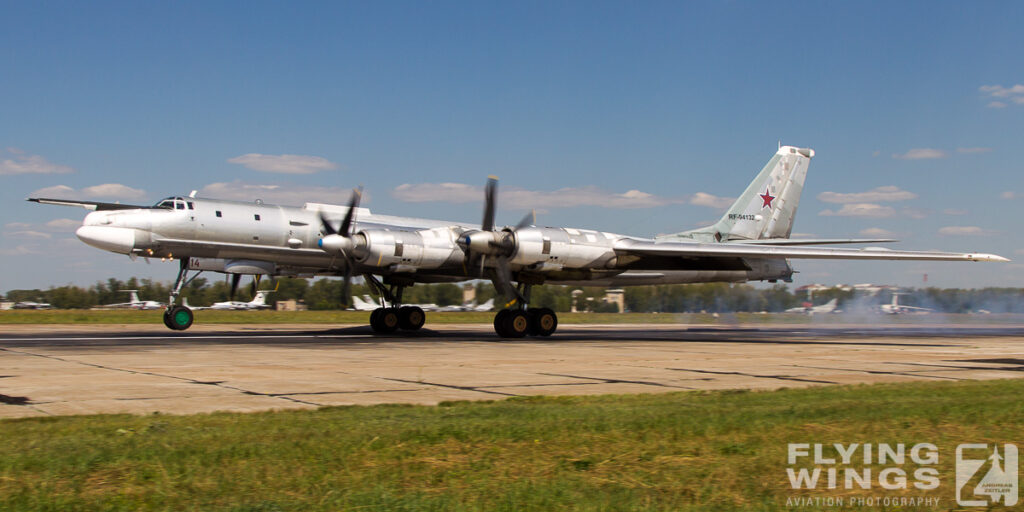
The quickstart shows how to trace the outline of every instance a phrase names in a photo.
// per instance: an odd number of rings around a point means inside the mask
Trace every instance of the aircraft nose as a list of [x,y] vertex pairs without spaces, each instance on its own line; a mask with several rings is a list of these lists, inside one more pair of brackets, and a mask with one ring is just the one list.
[[90,226],[86,225],[77,229],[76,236],[85,243],[94,247],[112,252],[123,254],[130,254],[135,244],[135,233],[133,229],[99,226]]

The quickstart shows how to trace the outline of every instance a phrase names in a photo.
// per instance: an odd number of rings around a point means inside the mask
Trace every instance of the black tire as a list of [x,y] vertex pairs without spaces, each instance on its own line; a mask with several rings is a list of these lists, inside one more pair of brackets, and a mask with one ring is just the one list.
[[538,317],[541,311],[541,308],[530,308],[526,310],[529,322],[527,335],[532,336],[540,336],[539,321]]
[[399,328],[403,330],[415,331],[420,329],[425,324],[425,313],[420,307],[412,306],[404,306],[399,309]]
[[397,308],[382,308],[377,316],[377,321],[375,326],[372,326],[377,333],[393,333],[398,329],[399,323],[399,316]]
[[376,308],[371,312],[370,319],[370,325],[372,329],[376,332],[378,332],[379,326],[379,316],[381,311],[383,311],[383,308]]
[[529,318],[526,312],[521,310],[512,310],[504,320],[505,337],[516,338],[521,338],[527,335],[529,328]]
[[549,336],[554,333],[557,328],[558,322],[557,316],[555,312],[548,308],[540,308],[535,317],[537,331],[537,335],[544,336]]
[[496,333],[501,337],[510,337],[505,334],[505,320],[511,312],[507,309],[501,309],[495,316],[493,324]]
[[186,330],[193,324],[194,316],[191,310],[184,306],[176,306],[166,311],[164,315],[166,325],[173,330]]

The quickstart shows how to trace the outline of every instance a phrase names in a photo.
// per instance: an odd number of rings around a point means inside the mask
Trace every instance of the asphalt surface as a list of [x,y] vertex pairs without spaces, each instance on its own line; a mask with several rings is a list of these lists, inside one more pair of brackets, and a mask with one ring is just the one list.
[[443,325],[406,335],[378,336],[366,328],[200,326],[182,333],[163,330],[163,326],[19,326],[0,333],[0,418],[97,413],[190,413],[305,408],[334,405],[393,403],[437,404],[441,401],[495,399],[515,396],[661,392],[742,388],[755,389],[880,382],[1015,378],[1024,376],[1024,326],[968,326],[933,324],[892,326],[812,325],[758,327],[661,325],[655,326],[561,326],[554,337],[500,340],[487,325]]

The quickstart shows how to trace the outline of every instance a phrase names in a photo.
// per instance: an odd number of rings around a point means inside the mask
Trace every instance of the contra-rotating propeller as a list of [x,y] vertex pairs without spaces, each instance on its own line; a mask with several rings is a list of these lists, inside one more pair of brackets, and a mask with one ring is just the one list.
[[495,230],[494,225],[498,179],[493,175],[488,177],[485,190],[484,212],[480,230],[470,230],[463,233],[457,242],[465,254],[465,264],[468,269],[479,259],[479,271],[482,278],[488,257],[494,258],[495,270],[492,280],[499,292],[508,297],[514,297],[521,301],[526,300],[512,284],[512,274],[509,260],[514,256],[516,249],[516,231],[535,223],[535,212],[531,211],[514,227]]
[[350,296],[351,279],[354,265],[353,251],[355,244],[352,238],[352,227],[354,222],[356,210],[359,206],[363,190],[361,186],[354,190],[346,214],[338,228],[335,228],[321,211],[320,216],[322,227],[325,236],[318,241],[318,246],[325,251],[333,253],[340,253],[346,263],[342,291],[341,304],[349,306]]

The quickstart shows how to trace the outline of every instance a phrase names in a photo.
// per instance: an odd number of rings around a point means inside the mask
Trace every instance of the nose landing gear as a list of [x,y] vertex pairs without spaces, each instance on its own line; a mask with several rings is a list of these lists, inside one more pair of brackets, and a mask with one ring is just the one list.
[[185,330],[192,326],[194,319],[193,311],[185,305],[175,305],[177,297],[180,296],[181,289],[201,274],[202,270],[190,277],[188,275],[188,257],[180,260],[179,272],[171,291],[167,307],[164,312],[163,319],[164,325],[173,330]]

